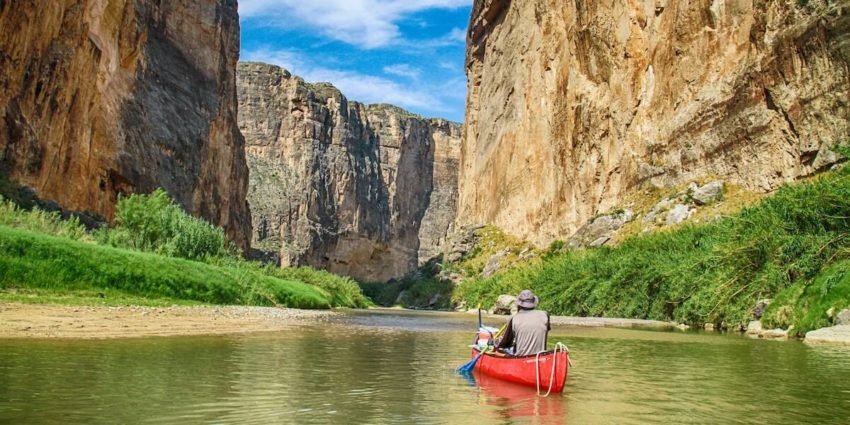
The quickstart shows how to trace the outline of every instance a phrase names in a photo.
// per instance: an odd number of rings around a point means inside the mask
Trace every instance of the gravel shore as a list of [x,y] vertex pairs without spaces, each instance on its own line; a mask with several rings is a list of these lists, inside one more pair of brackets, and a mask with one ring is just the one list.
[[56,305],[38,305],[7,303],[0,303],[0,338],[67,338],[100,339],[150,336],[213,335],[284,330],[293,326],[325,321],[335,313],[331,311],[304,310],[263,307],[220,306],[164,307],[91,307]]
[[677,324],[673,322],[669,322],[649,320],[633,319],[609,318],[587,317],[551,316],[550,319],[552,325],[563,326],[588,327],[606,327],[629,328],[662,329],[671,329],[676,328]]

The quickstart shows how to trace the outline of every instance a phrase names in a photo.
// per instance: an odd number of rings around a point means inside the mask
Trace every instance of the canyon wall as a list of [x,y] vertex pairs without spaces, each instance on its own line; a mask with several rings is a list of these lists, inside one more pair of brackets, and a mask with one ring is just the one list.
[[254,229],[253,245],[262,251],[279,252],[282,265],[310,265],[367,281],[383,281],[401,277],[438,252],[438,246],[455,218],[461,127],[442,119],[424,119],[389,105],[366,105],[348,100],[330,84],[309,84],[276,66],[257,63],[240,63],[238,67],[239,105],[239,125],[246,139],[248,163],[251,171],[249,198]]
[[846,1],[748,0],[524,0],[475,0],[468,36],[467,69],[469,88],[460,176],[458,223],[491,223],[540,244],[568,236],[595,214],[619,207],[638,188],[675,186],[706,177],[719,178],[763,192],[830,166],[837,158],[828,147],[850,139],[850,3]]
[[0,162],[11,181],[34,188],[39,198],[55,201],[65,209],[94,213],[108,219],[113,215],[118,194],[166,189],[185,210],[224,227],[229,236],[246,249],[251,223],[246,201],[248,173],[244,155],[244,141],[237,126],[235,73],[240,41],[236,0],[17,0],[0,2]]

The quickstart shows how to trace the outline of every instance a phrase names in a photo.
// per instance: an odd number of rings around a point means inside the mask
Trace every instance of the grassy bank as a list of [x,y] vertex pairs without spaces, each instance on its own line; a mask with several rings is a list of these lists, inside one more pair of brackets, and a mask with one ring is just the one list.
[[540,294],[542,307],[555,314],[638,318],[676,321],[694,324],[744,324],[751,318],[753,306],[761,299],[776,297],[763,319],[768,326],[792,327],[799,333],[829,324],[827,309],[848,307],[848,278],[845,272],[850,264],[845,259],[850,258],[850,168],[839,171],[827,173],[808,182],[786,186],[774,195],[734,215],[706,224],[685,226],[673,230],[633,237],[612,248],[591,249],[552,255],[541,262],[509,270],[490,279],[472,279],[461,284],[455,291],[455,300],[465,300],[468,305],[491,305],[499,294],[514,294],[527,286]]
[[301,308],[364,307],[370,303],[351,279],[308,268],[284,269],[244,260],[226,239],[221,229],[185,214],[161,190],[150,195],[125,197],[117,204],[116,227],[89,232],[75,219],[65,220],[57,213],[19,207],[16,203],[0,199],[0,299],[33,302],[40,298],[46,302],[81,303],[95,295],[99,304],[115,302],[131,304],[196,303],[278,306]]
[[331,304],[326,294],[316,288],[301,282],[277,279],[247,268],[230,268],[214,266],[198,262],[120,249],[64,239],[23,230],[0,227],[0,284],[4,289],[12,287],[65,290],[93,290],[110,289],[148,298],[169,298],[196,301],[213,304],[278,305],[302,308],[328,308]]

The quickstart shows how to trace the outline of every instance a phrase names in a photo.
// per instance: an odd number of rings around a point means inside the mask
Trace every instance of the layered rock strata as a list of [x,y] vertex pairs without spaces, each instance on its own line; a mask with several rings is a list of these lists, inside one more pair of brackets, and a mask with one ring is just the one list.
[[253,241],[257,248],[279,253],[283,266],[306,264],[368,281],[383,281],[401,277],[417,268],[419,263],[438,253],[438,246],[455,218],[461,126],[439,119],[422,119],[390,105],[365,105],[348,100],[335,88],[327,84],[309,84],[279,67],[257,63],[240,63],[238,69],[240,127],[246,139],[248,162],[251,172],[249,198],[254,228]]
[[673,186],[713,175],[751,190],[770,191],[782,184],[823,169],[837,159],[828,147],[848,140],[850,129],[850,12],[849,2],[736,0],[675,1],[663,0],[565,1],[556,0],[476,0],[468,34],[467,69],[469,88],[460,177],[459,223],[490,223],[540,243],[568,236],[597,213],[621,208],[627,194],[642,185]]
[[239,25],[236,0],[24,0],[0,2],[0,162],[11,180],[33,188],[40,198],[53,200],[66,209],[91,212],[110,219],[119,193],[149,192],[162,186],[186,210],[224,228],[230,237],[246,249],[251,229],[246,200],[248,172],[244,155],[244,141],[237,126],[235,72],[239,49]]

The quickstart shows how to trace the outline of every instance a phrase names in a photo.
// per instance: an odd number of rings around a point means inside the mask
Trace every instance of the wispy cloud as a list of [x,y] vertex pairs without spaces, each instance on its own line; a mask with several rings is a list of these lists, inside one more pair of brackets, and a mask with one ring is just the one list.
[[[261,20],[267,25],[286,28],[305,27],[317,30],[323,36],[367,49],[378,48],[401,42],[403,38],[398,23],[412,14],[431,9],[454,9],[469,6],[473,0],[287,0],[241,0],[239,7],[242,18]],[[454,31],[449,36],[453,42],[465,41],[465,32],[462,39],[460,33]]]
[[390,65],[383,68],[384,73],[397,76],[405,77],[410,79],[417,80],[421,74],[421,70],[414,68],[408,64],[396,64],[394,65]]
[[[242,60],[266,62],[280,66],[310,82],[330,82],[344,93],[347,98],[368,104],[375,103],[387,103],[409,108],[438,112],[447,110],[445,103],[426,88],[419,87],[414,84],[402,84],[391,79],[368,75],[348,70],[327,68],[313,65],[308,61],[298,51],[264,48],[255,50],[242,52]],[[408,72],[415,75],[416,70],[406,65],[399,65],[395,67],[387,67],[399,73]]]

